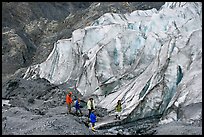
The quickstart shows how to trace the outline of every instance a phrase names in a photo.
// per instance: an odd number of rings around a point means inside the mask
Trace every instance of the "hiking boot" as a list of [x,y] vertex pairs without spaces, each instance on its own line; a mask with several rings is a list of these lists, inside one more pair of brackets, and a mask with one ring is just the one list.
[[95,131],[95,129],[96,128],[92,127],[92,131]]

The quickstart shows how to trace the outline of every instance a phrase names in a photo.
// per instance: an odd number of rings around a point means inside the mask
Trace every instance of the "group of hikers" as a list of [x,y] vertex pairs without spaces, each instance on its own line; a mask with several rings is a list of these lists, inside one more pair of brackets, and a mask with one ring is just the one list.
[[[94,113],[95,107],[95,103],[92,97],[87,101],[87,108],[89,112],[88,115],[88,119],[89,119],[91,123],[91,127],[92,131],[96,131],[95,130],[94,126],[95,128],[96,119],[96,115]],[[72,104],[73,104],[72,96],[72,92],[69,92],[66,96],[66,101],[68,112],[69,113],[71,113]],[[74,105],[76,112],[75,110],[75,114],[79,116],[79,115],[82,116],[81,106],[82,107],[80,104],[80,98],[77,98],[75,102],[74,101]],[[117,104],[115,108],[116,113],[115,118],[115,119],[119,119],[120,121],[120,114],[122,110],[121,104],[121,100],[118,100]]]

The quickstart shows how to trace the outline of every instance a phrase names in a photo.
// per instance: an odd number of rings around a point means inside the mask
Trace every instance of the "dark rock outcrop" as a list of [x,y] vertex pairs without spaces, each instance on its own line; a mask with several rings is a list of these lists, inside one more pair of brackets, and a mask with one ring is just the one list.
[[101,2],[99,7],[97,2],[32,2],[2,2],[2,35],[3,33],[2,42],[2,81],[4,82],[11,77],[12,74],[18,69],[27,67],[31,65],[43,62],[48,56],[53,48],[53,43],[60,39],[70,38],[73,31],[79,28],[82,28],[91,24],[94,20],[98,18],[105,13],[109,12],[122,13],[130,12],[137,9],[147,9],[156,8],[158,9],[165,3],[163,2]]

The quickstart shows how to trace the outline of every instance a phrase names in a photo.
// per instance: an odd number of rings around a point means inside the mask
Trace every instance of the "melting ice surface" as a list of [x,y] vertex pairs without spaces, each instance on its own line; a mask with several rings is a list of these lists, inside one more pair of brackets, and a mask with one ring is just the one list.
[[45,62],[30,67],[23,78],[34,78],[37,76],[44,78],[55,84],[60,84],[72,79],[76,81],[76,88],[80,91],[83,96],[87,96],[94,95],[97,105],[108,109],[109,113],[113,113],[117,100],[122,100],[122,115],[127,116],[131,119],[135,119],[162,114],[171,106],[181,104],[185,106],[190,104],[202,102],[202,81],[201,77],[202,73],[202,40],[202,3],[196,2],[166,2],[160,10],[153,9],[144,11],[140,10],[125,14],[107,13],[102,16],[98,19],[90,26],[80,29],[74,31],[71,38],[59,40],[55,43],[53,50]]

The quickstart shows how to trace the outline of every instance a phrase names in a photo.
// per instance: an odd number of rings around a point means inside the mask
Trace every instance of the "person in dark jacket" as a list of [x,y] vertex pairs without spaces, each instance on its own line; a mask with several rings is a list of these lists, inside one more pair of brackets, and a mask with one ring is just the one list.
[[[80,110],[81,106],[80,106],[80,98],[77,99],[75,103],[76,115],[79,115],[80,112],[80,115],[82,115],[82,112],[81,109]],[[78,112],[79,112],[79,113]]]

